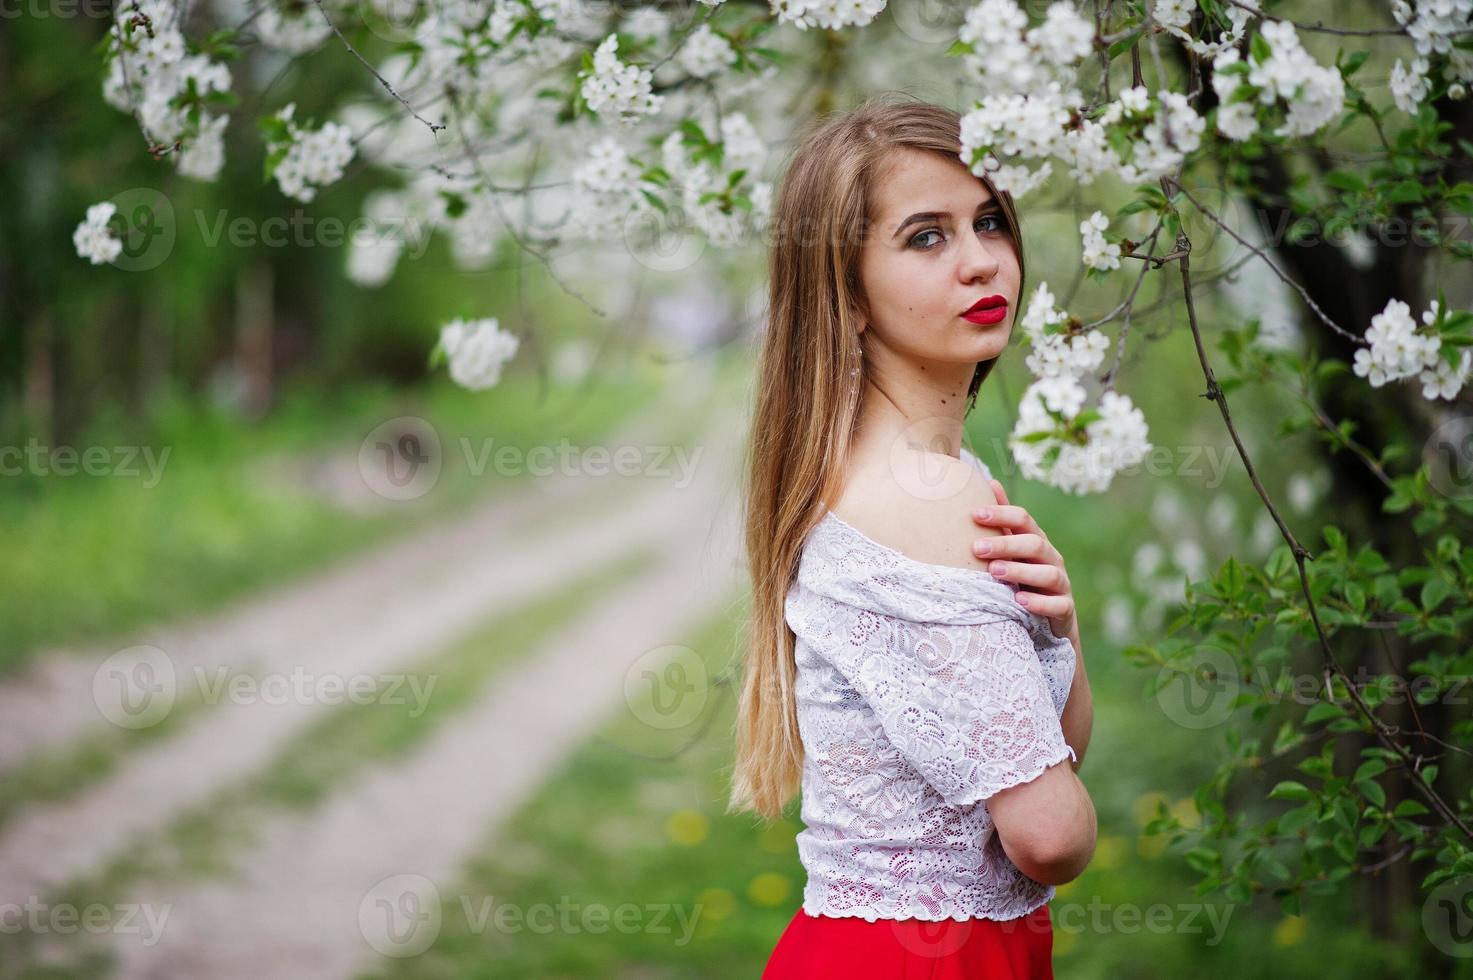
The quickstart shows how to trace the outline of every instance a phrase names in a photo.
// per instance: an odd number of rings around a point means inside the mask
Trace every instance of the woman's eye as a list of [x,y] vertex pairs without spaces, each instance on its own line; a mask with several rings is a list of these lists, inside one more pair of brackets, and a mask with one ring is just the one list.
[[[973,226],[990,233],[1001,232],[1004,228],[999,216],[994,214],[990,214],[979,217]],[[934,247],[934,243],[930,245],[920,244],[926,235],[940,234],[938,229],[927,229],[917,234],[910,242],[911,246],[924,251]]]

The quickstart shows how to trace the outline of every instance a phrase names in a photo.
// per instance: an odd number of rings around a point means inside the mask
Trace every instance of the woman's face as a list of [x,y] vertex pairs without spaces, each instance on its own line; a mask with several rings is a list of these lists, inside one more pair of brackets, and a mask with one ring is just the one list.
[[[892,170],[880,179],[875,202],[876,222],[870,226],[859,258],[863,290],[868,303],[866,357],[884,361],[895,355],[912,362],[965,366],[967,379],[977,362],[996,358],[1008,344],[1018,300],[1019,266],[1012,239],[1000,207],[982,181],[956,160],[933,153],[902,149]],[[1002,297],[1007,309],[966,318],[962,314],[987,297]]]

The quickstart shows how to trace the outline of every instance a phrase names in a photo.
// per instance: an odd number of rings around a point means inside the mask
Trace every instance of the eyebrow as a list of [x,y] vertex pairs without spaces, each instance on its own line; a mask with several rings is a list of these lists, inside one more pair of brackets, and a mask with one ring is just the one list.
[[[892,235],[892,238],[897,237],[908,227],[915,223],[934,220],[945,217],[949,217],[950,212],[942,211],[928,211],[913,214],[903,220]],[[975,213],[980,214],[984,211],[991,209],[995,210],[1000,209],[996,198],[991,198],[978,205]]]

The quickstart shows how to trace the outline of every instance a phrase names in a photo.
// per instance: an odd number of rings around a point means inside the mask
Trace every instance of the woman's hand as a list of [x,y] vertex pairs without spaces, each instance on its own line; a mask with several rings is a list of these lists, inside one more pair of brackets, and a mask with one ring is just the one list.
[[1026,609],[1048,618],[1053,634],[1060,638],[1069,637],[1075,627],[1076,613],[1071,587],[1062,557],[1030,514],[1022,506],[1009,505],[1000,481],[990,479],[998,506],[976,510],[973,516],[977,523],[1002,529],[1002,535],[980,537],[974,542],[973,551],[980,559],[990,559],[988,570],[994,577],[1020,585],[1015,597]]

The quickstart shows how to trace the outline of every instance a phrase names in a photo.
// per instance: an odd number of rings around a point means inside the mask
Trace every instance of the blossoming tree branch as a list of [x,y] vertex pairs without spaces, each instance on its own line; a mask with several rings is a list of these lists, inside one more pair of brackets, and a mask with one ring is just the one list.
[[[208,12],[168,0],[121,0],[102,50],[104,100],[136,118],[145,151],[189,180],[214,181],[222,170],[228,121],[249,85],[258,104],[272,87],[231,68],[259,49],[289,60],[338,56],[361,64],[363,82],[331,121],[303,118],[293,103],[260,105],[257,128],[266,174],[287,198],[309,204],[361,158],[401,183],[368,195],[363,218],[375,234],[354,238],[346,273],[365,288],[388,281],[406,244],[436,231],[448,237],[457,262],[478,268],[503,240],[543,262],[575,242],[629,242],[640,228],[678,226],[718,248],[751,248],[768,232],[774,162],[793,124],[822,105],[823,81],[852,44],[886,45],[898,32],[940,44],[961,96],[961,162],[1024,202],[1058,176],[1099,202],[1078,224],[1081,276],[1119,286],[1120,301],[1085,318],[1065,312],[1047,282],[1036,285],[1020,321],[1030,375],[1008,444],[1023,474],[1075,493],[1099,492],[1152,449],[1144,416],[1117,384],[1146,277],[1172,284],[1200,362],[1201,380],[1283,542],[1260,566],[1229,559],[1173,627],[1172,643],[1130,651],[1143,665],[1160,669],[1157,685],[1188,681],[1197,644],[1178,634],[1187,628],[1231,644],[1234,670],[1306,655],[1327,680],[1322,702],[1281,728],[1269,746],[1231,732],[1232,759],[1196,799],[1201,822],[1190,826],[1163,810],[1151,828],[1193,844],[1187,856],[1208,884],[1242,900],[1268,887],[1288,911],[1354,874],[1431,862],[1424,889],[1473,877],[1473,798],[1465,777],[1438,779],[1439,768],[1466,764],[1473,727],[1465,717],[1439,734],[1388,713],[1384,696],[1346,669],[1375,632],[1396,631],[1401,670],[1447,681],[1469,668],[1470,571],[1457,527],[1473,510],[1466,496],[1432,493],[1426,468],[1404,475],[1390,471],[1405,445],[1367,446],[1315,401],[1316,388],[1344,374],[1389,406],[1413,391],[1431,411],[1459,399],[1469,379],[1473,318],[1422,277],[1352,321],[1323,256],[1295,251],[1294,230],[1274,241],[1233,224],[1220,201],[1238,199],[1330,232],[1473,214],[1467,88],[1473,80],[1473,0],[1420,0],[1366,5],[1354,23],[1332,24],[1255,0],[1062,0],[1030,10],[1013,0],[968,3],[942,29],[885,0],[741,0],[610,4],[565,0],[276,0],[213,3]],[[1321,556],[1300,541],[1263,483],[1228,402],[1233,390],[1268,377],[1281,378],[1307,405],[1304,426],[1384,487],[1386,514],[1408,513],[1426,548],[1396,569],[1370,542],[1353,551],[1343,532],[1326,526]],[[1290,289],[1331,356],[1305,358],[1261,344],[1257,322],[1220,330],[1215,356],[1198,312],[1203,287],[1253,263]],[[468,388],[493,385],[519,344],[490,316],[446,324],[432,359]],[[1268,795],[1295,805],[1255,823],[1223,805],[1236,773],[1279,772],[1293,761],[1307,783],[1283,778]],[[92,206],[74,234],[79,255],[101,265],[119,255],[128,229],[108,201]],[[1431,220],[1406,254],[1453,263],[1447,282],[1468,282],[1469,239]],[[1202,277],[1189,228],[1210,228],[1243,249],[1233,269]],[[1360,758],[1352,774],[1335,773],[1332,747],[1349,740]],[[1245,684],[1238,703],[1266,715],[1270,693]],[[551,190],[554,208],[528,206],[534,190]]]

